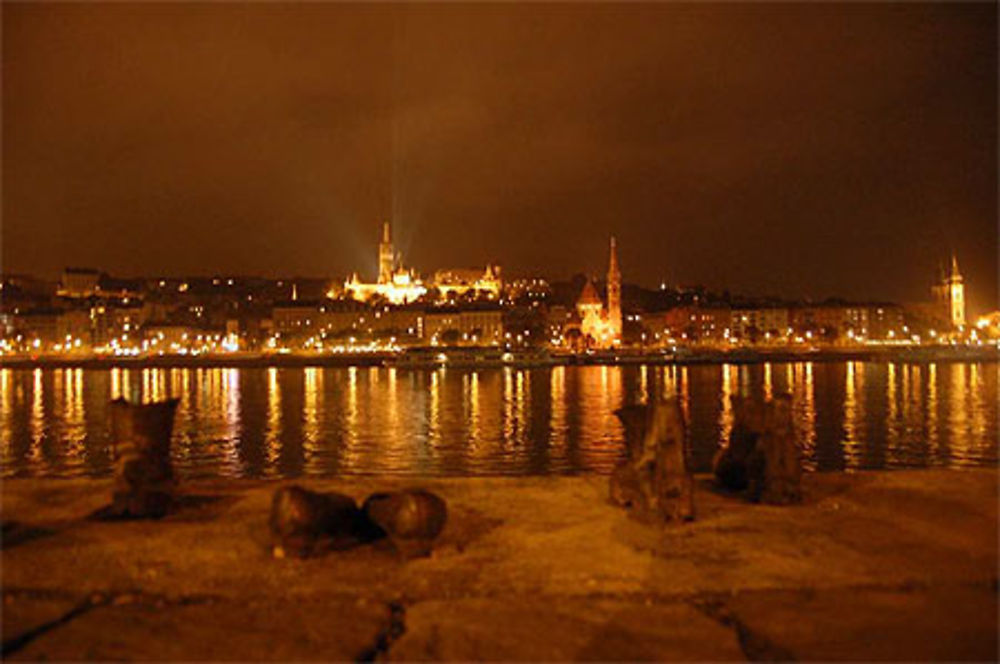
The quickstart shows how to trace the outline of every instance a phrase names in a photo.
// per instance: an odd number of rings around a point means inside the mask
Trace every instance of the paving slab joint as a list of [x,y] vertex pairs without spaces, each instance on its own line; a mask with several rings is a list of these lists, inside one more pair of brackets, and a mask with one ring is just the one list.
[[25,632],[4,641],[0,647],[0,659],[6,659],[26,646],[41,636],[99,607],[109,605],[112,600],[111,596],[95,593],[90,595],[57,618],[41,624]]
[[693,600],[692,605],[704,614],[722,625],[734,631],[741,650],[748,661],[781,662],[791,662],[797,660],[792,653],[746,625],[722,600],[714,599]]
[[[113,591],[102,591],[92,592],[60,616],[6,640],[0,646],[0,660],[6,659],[40,637],[55,629],[72,621],[96,609],[109,606],[119,606],[131,604],[145,604],[160,607],[171,605],[183,606],[213,602],[219,598],[206,595],[197,595],[173,597],[152,594],[137,590]],[[65,593],[44,589],[17,588],[4,590],[4,601],[16,601],[18,597],[35,598],[49,598],[65,596]]]
[[374,641],[371,646],[362,651],[356,660],[358,662],[372,662],[385,659],[393,643],[401,637],[406,631],[405,619],[406,609],[402,601],[393,601],[388,603],[389,620],[385,628],[377,633]]

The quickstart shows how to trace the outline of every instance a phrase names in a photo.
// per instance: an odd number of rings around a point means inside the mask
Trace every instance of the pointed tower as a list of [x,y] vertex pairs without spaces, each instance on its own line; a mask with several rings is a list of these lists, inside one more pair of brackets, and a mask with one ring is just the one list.
[[957,329],[965,328],[966,322],[966,313],[964,295],[964,287],[963,278],[959,271],[956,254],[952,253],[951,272],[946,282],[948,290],[948,296],[950,319],[952,326]]
[[384,284],[392,282],[392,275],[394,268],[395,253],[391,241],[391,231],[389,222],[385,222],[383,226],[383,231],[378,253],[379,267],[378,283]]
[[621,273],[619,267],[615,239],[612,235],[610,242],[610,250],[609,265],[607,277],[607,321],[613,337],[616,341],[620,341],[622,332],[621,287]]

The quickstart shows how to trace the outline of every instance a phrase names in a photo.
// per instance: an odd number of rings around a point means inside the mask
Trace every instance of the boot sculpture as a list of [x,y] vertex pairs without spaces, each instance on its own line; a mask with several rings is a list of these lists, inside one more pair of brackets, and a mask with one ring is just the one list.
[[176,485],[170,455],[170,445],[174,416],[179,399],[147,404],[134,404],[120,398],[111,402],[112,455],[115,460],[114,488],[110,516],[122,518],[161,518],[173,508]]
[[763,433],[758,440],[755,450],[748,462],[748,496],[751,501],[779,505],[798,503],[802,501],[801,484],[801,454],[795,436],[792,420],[791,399],[788,395],[776,397],[768,403],[765,412]]
[[443,529],[447,518],[447,510],[445,501],[434,493],[424,490],[405,490],[391,493],[377,493],[370,496],[364,501],[363,510],[368,520],[379,527],[403,556],[412,557],[429,555],[434,540]]
[[717,453],[712,466],[719,485],[734,491],[746,490],[749,501],[780,505],[801,502],[801,455],[792,424],[791,399],[789,395],[780,395],[765,403],[743,398],[733,398],[734,423],[729,446]]
[[728,445],[717,452],[713,460],[713,469],[717,482],[723,487],[732,491],[742,491],[746,489],[749,481],[747,464],[757,445],[758,441],[764,430],[764,415],[765,407],[763,403],[746,397],[730,396],[733,415],[733,422]]
[[645,423],[647,406],[643,405],[630,405],[614,412],[622,423],[625,435],[626,459],[615,466],[612,472],[609,486],[611,502],[618,506],[628,508],[636,513],[648,514],[652,509],[649,499],[653,494],[653,471],[652,458],[644,458]]
[[680,404],[675,400],[657,402],[642,406],[631,406],[615,411],[625,427],[627,458],[614,469],[610,482],[610,496],[612,503],[627,508],[631,516],[643,522],[680,522],[694,519],[693,480],[687,469],[685,446],[686,429]]
[[349,496],[333,492],[323,493],[313,492],[294,485],[277,489],[273,496],[269,523],[273,541],[273,555],[281,559],[287,555],[305,558],[330,549],[342,549],[351,547],[374,537],[373,529],[366,527],[364,516],[353,499]]

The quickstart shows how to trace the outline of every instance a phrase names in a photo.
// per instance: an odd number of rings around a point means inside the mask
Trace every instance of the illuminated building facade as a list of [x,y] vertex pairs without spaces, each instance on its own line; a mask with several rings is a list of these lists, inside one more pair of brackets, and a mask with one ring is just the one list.
[[747,307],[745,308],[733,308],[730,313],[730,335],[737,339],[750,339],[754,341],[767,335],[772,336],[785,335],[790,323],[789,309],[785,307]]
[[500,307],[487,305],[476,309],[442,308],[428,310],[424,318],[423,337],[433,345],[499,345],[504,337],[503,313]]
[[[424,296],[428,291],[428,286],[432,286],[438,290],[442,298],[471,294],[493,300],[499,299],[502,289],[499,265],[487,265],[485,270],[471,269],[457,269],[439,270],[430,284],[425,284],[414,270],[403,268],[401,255],[395,251],[392,241],[390,223],[384,223],[378,247],[378,277],[375,283],[363,282],[356,272],[344,283],[344,293],[351,299],[367,302],[378,299],[397,305],[410,303]],[[336,295],[331,289],[327,296],[333,299]]]
[[592,282],[588,278],[575,305],[580,318],[580,331],[586,345],[601,348],[610,348],[620,345],[622,330],[621,291],[621,275],[618,263],[615,239],[611,237],[609,267],[607,277],[607,308],[602,302]]
[[679,340],[687,342],[717,342],[729,338],[732,312],[729,307],[704,307],[697,305],[688,305],[674,308],[662,313],[644,315],[643,319],[647,321],[655,341],[667,343]]
[[425,294],[427,290],[416,273],[412,270],[403,269],[401,256],[395,252],[392,242],[390,224],[385,222],[378,248],[379,275],[375,283],[362,282],[356,272],[345,282],[344,291],[347,296],[355,300],[364,301],[380,298],[393,304],[404,304],[416,300]]
[[487,265],[485,270],[471,269],[454,269],[440,270],[435,273],[433,281],[434,287],[438,289],[442,297],[447,298],[453,295],[465,295],[469,293],[485,295],[489,299],[494,300],[499,298],[502,288],[499,265]]
[[96,295],[100,289],[99,283],[100,279],[100,274],[97,270],[78,268],[66,268],[63,273],[58,294],[64,297],[90,297]]
[[995,311],[978,317],[976,324],[976,328],[989,339],[1000,339],[1000,311]]

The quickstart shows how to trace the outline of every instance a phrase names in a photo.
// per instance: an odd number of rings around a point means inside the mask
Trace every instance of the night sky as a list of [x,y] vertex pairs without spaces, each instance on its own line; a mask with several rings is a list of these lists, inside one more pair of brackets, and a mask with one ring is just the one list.
[[406,262],[426,274],[438,268],[500,262],[508,275],[539,274],[555,278],[606,269],[608,235],[618,236],[624,280],[654,286],[663,281],[759,294],[925,300],[938,263],[957,250],[973,311],[997,307],[997,9],[987,4],[739,4],[418,6],[303,4],[3,4],[3,270],[53,277],[66,265],[96,267],[120,275],[234,274],[341,276],[356,269],[373,278],[380,220],[392,218]]

